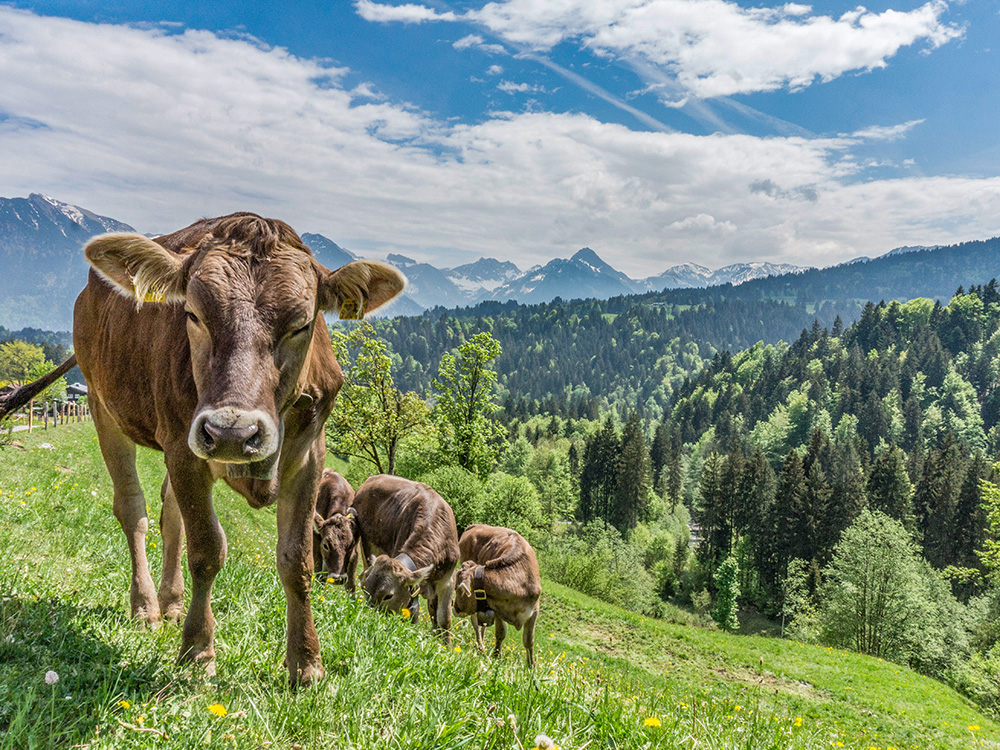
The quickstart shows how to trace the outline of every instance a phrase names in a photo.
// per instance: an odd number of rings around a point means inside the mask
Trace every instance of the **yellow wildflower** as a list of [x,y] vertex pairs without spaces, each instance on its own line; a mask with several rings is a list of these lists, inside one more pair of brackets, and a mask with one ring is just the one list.
[[132,706],[131,705],[128,700],[119,700],[118,705],[124,709],[128,709]]
[[968,731],[973,732],[979,731],[980,727],[979,725],[971,725],[967,727]]
[[796,718],[793,724],[796,727],[801,727],[803,722],[801,717],[796,717]]
[[208,706],[208,710],[212,713],[218,717],[224,717],[228,713],[226,708],[221,704],[216,703]]
[[647,727],[661,727],[661,720],[657,717],[649,717],[644,720],[644,725]]
[[[733,712],[738,712],[742,710],[742,706],[740,705],[736,705],[733,710],[735,711]],[[704,706],[704,701],[703,704]]]
[[461,653],[461,649],[462,650],[460,646],[457,645],[454,647],[454,651],[456,654]]
[[401,608],[400,613],[403,618],[408,618],[412,615],[409,609],[405,607]]

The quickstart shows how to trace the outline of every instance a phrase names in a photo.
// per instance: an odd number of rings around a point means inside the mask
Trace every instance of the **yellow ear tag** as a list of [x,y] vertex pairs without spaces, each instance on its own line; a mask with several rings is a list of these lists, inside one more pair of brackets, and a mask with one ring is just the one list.
[[363,315],[355,299],[347,299],[342,304],[340,311],[340,319],[362,319]]
[[143,301],[145,303],[158,303],[164,301],[165,297],[162,293],[150,291],[145,294]]

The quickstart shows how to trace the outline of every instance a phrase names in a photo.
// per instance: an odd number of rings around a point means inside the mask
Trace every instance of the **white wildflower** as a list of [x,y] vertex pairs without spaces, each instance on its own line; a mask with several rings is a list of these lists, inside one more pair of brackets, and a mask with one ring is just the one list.
[[44,678],[47,685],[53,685],[59,681],[59,675],[54,671],[49,669],[46,673]]

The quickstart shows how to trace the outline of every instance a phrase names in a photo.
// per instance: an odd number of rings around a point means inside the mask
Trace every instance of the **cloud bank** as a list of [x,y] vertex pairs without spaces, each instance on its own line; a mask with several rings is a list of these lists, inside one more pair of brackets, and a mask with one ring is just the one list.
[[445,266],[489,255],[527,266],[588,245],[634,276],[656,273],[674,263],[692,261],[714,267],[749,259],[822,265],[907,244],[936,244],[997,234],[1000,214],[1000,179],[961,177],[866,179],[865,168],[851,153],[862,141],[856,136],[820,138],[637,132],[581,114],[499,113],[474,126],[436,119],[408,103],[380,98],[371,85],[347,86],[348,72],[250,39],[232,39],[206,32],[92,24],[35,15],[0,5],[0,153],[4,154],[0,194],[11,196],[40,191],[131,223],[142,231],[171,231],[204,216],[248,209],[287,220],[300,232],[318,231],[357,251],[415,250]]
[[806,87],[817,81],[830,81],[846,73],[881,68],[903,48],[921,43],[933,49],[962,36],[963,30],[942,20],[948,5],[942,0],[932,0],[910,11],[869,12],[861,6],[838,17],[814,15],[810,6],[791,3],[774,8],[746,7],[724,0],[498,0],[462,14],[440,13],[419,5],[392,6],[365,0],[357,0],[357,10],[367,21],[458,21],[479,24],[505,40],[540,52],[569,40],[590,48],[597,54],[625,59],[638,58],[669,72],[692,95],[703,98]]

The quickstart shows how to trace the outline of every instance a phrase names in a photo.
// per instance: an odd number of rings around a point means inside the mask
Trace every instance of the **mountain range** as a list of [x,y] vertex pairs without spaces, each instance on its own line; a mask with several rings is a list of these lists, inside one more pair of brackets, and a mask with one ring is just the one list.
[[[379,313],[384,316],[417,315],[428,309],[467,307],[488,300],[534,304],[560,299],[606,298],[684,288],[703,288],[729,284],[735,285],[785,274],[808,276],[817,269],[763,262],[737,263],[714,271],[695,263],[678,264],[656,275],[635,280],[604,261],[592,248],[584,247],[569,258],[557,258],[523,271],[511,262],[487,258],[453,268],[441,268],[398,254],[389,254],[384,260],[404,273],[409,281],[405,293]],[[90,236],[109,231],[137,231],[127,224],[34,192],[26,198],[0,198],[0,302],[0,324],[12,329],[30,326],[58,330],[71,328],[74,298],[87,281],[87,265],[80,250]],[[323,265],[335,269],[359,256],[321,234],[304,233],[302,237]],[[890,255],[931,250],[924,247],[905,247],[890,251]]]

